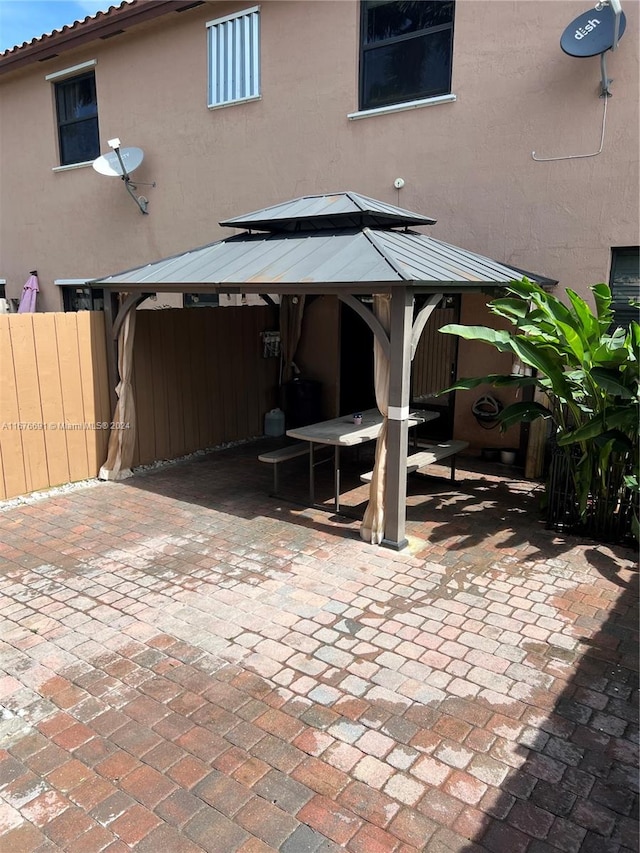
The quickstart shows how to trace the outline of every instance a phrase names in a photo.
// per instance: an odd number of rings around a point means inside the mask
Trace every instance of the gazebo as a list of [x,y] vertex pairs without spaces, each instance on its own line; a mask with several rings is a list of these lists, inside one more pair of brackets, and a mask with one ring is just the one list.
[[[105,290],[105,317],[109,347],[110,386],[118,398],[114,421],[128,421],[127,412],[132,405],[131,368],[136,306],[150,295],[162,292],[280,294],[282,310],[295,311],[307,294],[335,295],[359,314],[373,332],[376,358],[376,394],[385,418],[386,470],[378,484],[382,492],[381,535],[371,539],[396,549],[405,548],[407,427],[409,413],[411,361],[428,318],[444,295],[489,290],[525,276],[546,285],[553,281],[435,239],[413,229],[434,224],[436,220],[350,191],[331,194],[303,197],[220,222],[222,226],[244,230],[239,234],[153,263],[91,281],[88,285]],[[116,476],[131,464],[132,429],[112,433],[104,477]],[[364,295],[373,296],[373,311],[359,297]],[[119,307],[114,296],[126,294]]]

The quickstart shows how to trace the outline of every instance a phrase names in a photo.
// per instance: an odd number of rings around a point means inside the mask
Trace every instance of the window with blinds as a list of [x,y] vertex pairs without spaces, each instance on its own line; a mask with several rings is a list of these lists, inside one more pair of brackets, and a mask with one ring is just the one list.
[[93,70],[55,84],[55,93],[59,142],[60,166],[91,161],[100,155],[100,151],[95,74]]
[[640,247],[635,247],[612,248],[612,261],[610,283],[613,300],[612,306],[614,313],[614,326],[628,327],[631,320],[638,322],[639,316],[637,304],[640,299]]
[[259,7],[254,7],[207,23],[208,37],[209,83],[208,106],[212,108],[259,98],[260,94],[260,44]]

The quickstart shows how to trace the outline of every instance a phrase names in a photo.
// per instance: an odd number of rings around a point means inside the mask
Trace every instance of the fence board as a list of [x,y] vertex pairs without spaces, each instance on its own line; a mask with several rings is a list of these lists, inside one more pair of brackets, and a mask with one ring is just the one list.
[[48,485],[52,486],[70,482],[70,471],[65,433],[59,426],[65,420],[64,415],[55,321],[55,314],[44,314],[34,318],[34,336],[42,416],[45,427],[44,436],[48,475]]
[[[98,420],[105,421],[111,421],[112,416],[106,356],[106,338],[103,312],[84,312],[90,319],[91,358],[93,369],[93,380],[95,415]],[[96,451],[97,459],[96,470],[98,470],[106,458],[107,454],[109,436],[108,431],[101,430],[96,437]]]
[[207,447],[211,438],[211,420],[209,416],[209,390],[206,342],[205,344],[207,311],[212,309],[195,309],[190,312],[192,319],[192,326],[191,371],[193,386],[193,391],[196,402],[196,430],[199,449]]
[[154,325],[149,327],[151,345],[150,350],[153,373],[154,409],[156,432],[156,459],[171,459],[170,446],[170,416],[167,392],[166,361],[167,353],[162,341],[166,333],[167,322],[162,318],[167,311],[149,312],[148,322],[154,321]]
[[219,333],[217,319],[215,315],[216,309],[201,309],[207,313],[207,327],[209,333],[205,340],[207,348],[207,368],[211,393],[208,404],[211,427],[212,446],[216,446],[225,440],[225,431],[222,373],[219,367],[221,360],[225,358],[224,344]]
[[105,444],[104,435],[108,436],[108,430],[103,428],[98,429],[96,425],[110,422],[111,416],[109,409],[101,410],[99,404],[100,394],[98,385],[99,379],[97,375],[93,360],[93,336],[97,333],[92,324],[91,313],[82,311],[76,315],[79,361],[82,386],[83,420],[87,425],[95,425],[94,429],[90,427],[84,432],[87,453],[88,473],[100,467],[106,456],[103,450]]
[[233,338],[235,345],[239,350],[237,383],[235,382],[237,422],[236,428],[238,437],[250,435],[249,418],[249,398],[255,391],[255,386],[249,380],[251,373],[249,365],[252,360],[253,353],[248,332],[249,322],[242,322],[243,318],[240,314]]
[[224,442],[234,441],[238,435],[237,418],[237,389],[232,368],[237,368],[239,359],[233,355],[235,342],[234,333],[236,324],[234,315],[238,309],[234,308],[225,308],[225,313],[228,317],[228,322],[219,326],[219,356],[216,367],[220,377],[221,389],[220,405],[224,419]]
[[10,330],[11,315],[0,315],[0,442],[2,446],[3,466],[3,497],[11,497],[25,493],[27,488],[21,432],[11,426],[19,422],[19,416],[16,385],[16,379]]
[[166,355],[165,370],[167,393],[167,402],[169,411],[170,439],[170,450],[172,459],[185,453],[183,399],[181,378],[181,369],[183,365],[183,354],[178,348],[176,339],[178,323],[177,317],[180,312],[168,310],[163,312],[166,316],[165,320],[166,326],[165,351]]
[[4,468],[3,457],[2,442],[0,439],[0,500],[4,500],[7,496],[4,479]]
[[11,327],[11,339],[16,378],[16,387],[18,407],[18,419],[26,428],[22,429],[22,447],[27,490],[31,492],[45,488],[49,485],[48,477],[38,370],[34,339],[33,317],[29,314],[16,315]]
[[263,359],[259,334],[264,328],[273,328],[276,322],[273,308],[239,308],[139,311],[134,349],[134,385],[139,426],[136,465],[171,458],[199,449],[249,437],[261,433],[264,415],[276,402],[278,359]]
[[85,429],[77,427],[84,424],[84,405],[78,334],[77,316],[70,313],[66,314],[58,313],[55,316],[56,334],[58,346],[64,418],[67,427],[65,431],[71,479],[76,480],[84,479],[94,474],[89,465]]
[[[136,331],[134,347],[134,368],[133,383],[135,398],[136,422],[136,444],[137,448],[134,464],[147,464],[163,456],[156,454],[156,427],[161,430],[167,413],[157,412],[154,400],[155,385],[151,351],[150,328],[147,315],[152,313],[148,311],[139,311],[136,321]],[[156,370],[160,369],[157,363]]]
[[194,386],[194,369],[197,370],[193,358],[193,343],[194,311],[184,311],[182,318],[179,313],[174,311],[177,316],[175,324],[175,331],[176,351],[184,356],[179,359],[179,385],[181,392],[181,407],[183,416],[184,438],[184,454],[199,449],[197,429],[197,390]]
[[[15,497],[29,492],[96,475],[106,453],[107,431],[86,430],[84,424],[110,420],[103,314],[96,312],[81,312],[77,314],[13,314],[0,316],[0,499]],[[2,429],[3,424],[33,424],[33,429]],[[65,422],[80,425],[77,429],[69,430],[56,428]]]

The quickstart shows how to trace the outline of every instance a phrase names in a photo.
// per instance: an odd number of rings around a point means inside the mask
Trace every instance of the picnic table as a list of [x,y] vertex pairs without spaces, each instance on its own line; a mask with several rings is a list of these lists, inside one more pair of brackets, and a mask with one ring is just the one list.
[[[340,451],[342,447],[352,447],[376,440],[380,433],[384,418],[376,407],[362,412],[362,420],[360,424],[354,423],[353,415],[339,417],[305,426],[287,430],[287,436],[309,444],[309,499],[311,506],[315,505],[315,466],[314,445],[334,446],[334,511],[340,513]],[[425,411],[414,411],[409,413],[408,426],[412,428],[435,419],[439,416],[437,412]]]

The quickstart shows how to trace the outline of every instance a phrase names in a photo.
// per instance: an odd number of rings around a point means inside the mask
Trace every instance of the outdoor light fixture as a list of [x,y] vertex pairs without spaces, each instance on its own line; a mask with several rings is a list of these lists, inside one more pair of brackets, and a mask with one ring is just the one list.
[[130,174],[142,163],[144,156],[142,149],[133,147],[127,148],[122,148],[120,138],[116,137],[108,140],[109,147],[113,149],[113,153],[108,153],[100,156],[93,161],[93,169],[103,175],[120,177],[124,183],[127,191],[134,200],[142,213],[147,214],[148,201],[145,197],[134,194],[138,184],[155,187],[155,182],[151,183],[137,182],[133,184]]

